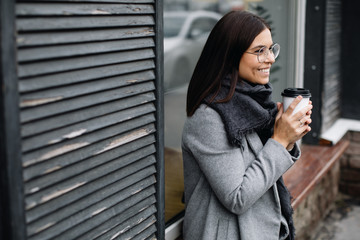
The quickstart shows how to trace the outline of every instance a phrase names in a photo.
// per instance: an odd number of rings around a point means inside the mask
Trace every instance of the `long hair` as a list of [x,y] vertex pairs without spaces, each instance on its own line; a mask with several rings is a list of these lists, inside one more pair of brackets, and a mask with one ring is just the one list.
[[230,100],[234,93],[239,76],[238,72],[240,60],[243,54],[249,47],[258,34],[267,28],[271,30],[269,25],[263,19],[256,15],[246,11],[231,11],[220,19],[211,32],[199,58],[188,87],[186,111],[188,116],[192,116],[195,111],[204,99],[211,94],[212,96],[210,101],[213,101],[219,92],[221,86],[221,82],[224,77],[230,74],[231,78],[230,90],[228,94],[224,99],[220,99],[219,102],[225,102]]

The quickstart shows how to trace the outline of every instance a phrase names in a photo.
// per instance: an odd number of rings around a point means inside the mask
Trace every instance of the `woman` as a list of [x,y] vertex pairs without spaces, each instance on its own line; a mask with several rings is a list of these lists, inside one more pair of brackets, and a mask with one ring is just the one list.
[[273,43],[269,26],[262,18],[245,11],[235,11],[227,14],[217,23],[208,38],[193,74],[188,90],[187,103],[187,118],[183,132],[182,144],[184,165],[185,197],[186,206],[183,230],[184,240],[239,239],[243,240],[272,239],[294,239],[294,231],[290,201],[290,196],[280,176],[301,156],[296,141],[310,131],[312,103],[293,115],[293,110],[302,98],[297,97],[284,113],[282,104],[271,102],[271,86],[269,82],[269,70],[280,50],[279,45]]

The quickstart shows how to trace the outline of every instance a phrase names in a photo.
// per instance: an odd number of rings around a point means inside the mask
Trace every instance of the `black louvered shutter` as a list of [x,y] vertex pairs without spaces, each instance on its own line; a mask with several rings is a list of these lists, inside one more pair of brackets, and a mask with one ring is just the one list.
[[159,163],[161,159],[159,152],[159,103],[159,58],[157,28],[157,3],[151,0],[46,0],[40,1],[17,1],[16,6],[16,30],[20,116],[26,233],[29,240],[46,239],[155,239],[158,233],[158,218],[162,199],[157,199],[159,188]]
[[341,64],[341,17],[341,0],[326,0],[326,18],[324,36],[325,34],[324,63],[324,83],[322,98],[323,105],[322,108],[322,127],[321,132],[324,132],[331,127],[341,114],[341,103],[340,98],[341,90],[341,70],[340,72]]

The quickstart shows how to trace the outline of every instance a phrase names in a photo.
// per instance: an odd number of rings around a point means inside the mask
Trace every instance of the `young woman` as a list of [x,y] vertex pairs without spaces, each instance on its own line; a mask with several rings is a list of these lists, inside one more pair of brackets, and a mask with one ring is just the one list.
[[240,239],[245,240],[295,239],[289,193],[283,183],[282,176],[301,155],[296,142],[312,129],[308,126],[311,122],[311,104],[296,113],[292,113],[302,97],[297,97],[284,113],[282,104],[271,102],[272,89],[269,81],[270,69],[280,51],[280,46],[272,41],[270,26],[262,19],[248,11],[235,11],[227,14],[216,24],[209,37],[195,69],[188,89],[187,104],[187,119],[183,130],[182,147],[183,152],[186,208],[183,229],[184,240]]

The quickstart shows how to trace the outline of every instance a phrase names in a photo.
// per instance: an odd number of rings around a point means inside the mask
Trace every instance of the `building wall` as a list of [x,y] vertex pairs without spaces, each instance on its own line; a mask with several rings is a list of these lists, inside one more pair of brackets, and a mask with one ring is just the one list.
[[341,169],[341,174],[340,189],[342,192],[355,197],[360,197],[360,132],[349,131],[345,137],[347,139],[350,141],[350,145],[348,149],[345,153],[341,161],[342,166]]

